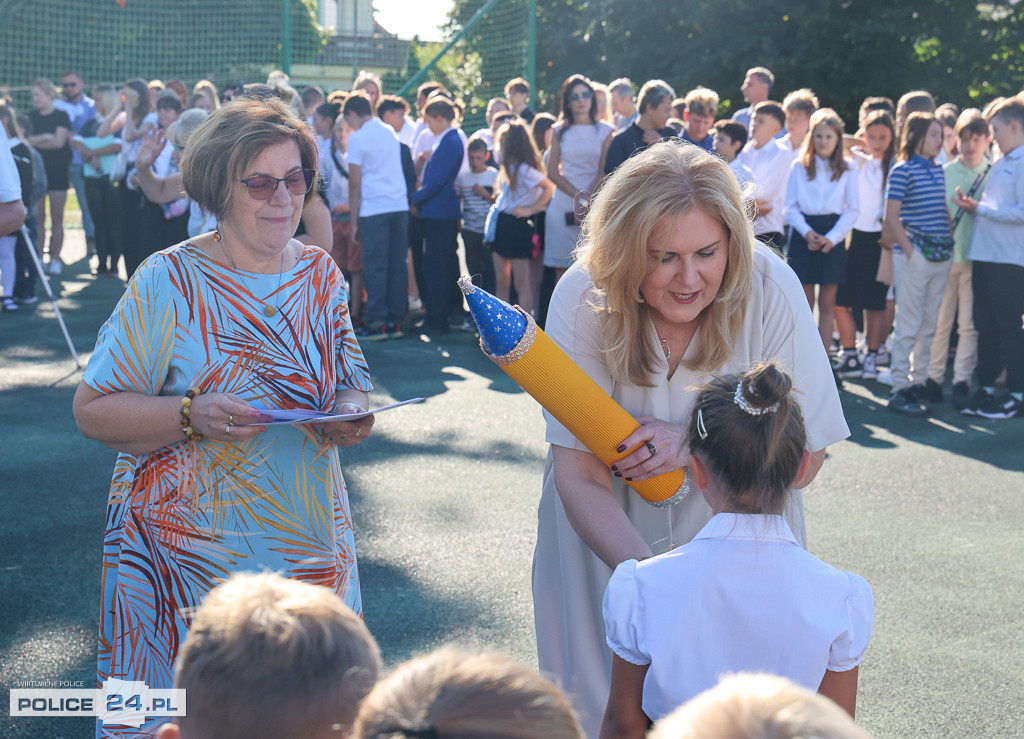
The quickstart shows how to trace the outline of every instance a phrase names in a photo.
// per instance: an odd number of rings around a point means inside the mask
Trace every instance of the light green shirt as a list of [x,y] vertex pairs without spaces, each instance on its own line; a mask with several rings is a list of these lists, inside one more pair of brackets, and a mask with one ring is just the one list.
[[[989,160],[985,157],[978,167],[971,169],[966,167],[959,157],[943,166],[945,178],[947,203],[951,218],[956,218],[961,209],[953,202],[957,186],[967,195],[978,176],[985,172],[989,164]],[[966,252],[970,243],[975,217],[968,213],[964,213],[960,219],[954,232],[954,245],[953,258],[955,263],[966,264],[971,263],[966,257]],[[973,193],[972,198],[980,201],[986,181],[982,181],[977,190]]]

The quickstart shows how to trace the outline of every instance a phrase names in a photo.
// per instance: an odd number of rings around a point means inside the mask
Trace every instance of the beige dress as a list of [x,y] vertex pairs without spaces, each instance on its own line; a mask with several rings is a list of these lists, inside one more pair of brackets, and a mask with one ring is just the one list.
[[[540,671],[556,680],[571,698],[588,736],[597,736],[609,689],[611,653],[606,644],[602,615],[602,598],[612,572],[572,530],[554,484],[552,457],[549,450],[539,511],[538,538],[533,567],[533,588]],[[793,376],[807,426],[808,448],[815,452],[850,435],[831,370],[801,285],[788,265],[760,244],[755,253],[750,303],[732,355],[717,374],[741,373],[760,360],[775,359]],[[551,301],[546,332],[600,385],[633,416],[648,415],[680,425],[688,424],[695,396],[692,387],[709,379],[680,365],[669,379],[667,362],[662,362],[650,388],[617,384],[608,373],[599,349],[599,317],[589,304],[596,300],[588,273],[577,263],[560,279]],[[711,510],[697,489],[672,509],[653,508],[609,472],[612,493],[656,555],[689,542],[711,518]],[[806,547],[802,493],[794,490],[785,517],[798,541]],[[548,443],[568,448],[587,449],[546,411]],[[687,359],[699,352],[699,329],[683,357]],[[651,342],[658,342],[651,326]]]

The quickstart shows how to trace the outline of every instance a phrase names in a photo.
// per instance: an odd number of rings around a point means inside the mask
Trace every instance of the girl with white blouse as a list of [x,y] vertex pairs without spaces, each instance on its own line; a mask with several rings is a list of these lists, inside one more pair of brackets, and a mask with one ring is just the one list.
[[804,420],[790,377],[773,362],[759,364],[745,374],[719,378],[700,389],[689,423],[688,436],[693,481],[715,514],[692,541],[672,551],[639,561],[632,559],[620,563],[608,583],[603,606],[607,643],[614,653],[608,702],[600,737],[643,737],[649,724],[715,684],[727,672],[763,672],[775,674],[829,697],[852,716],[855,712],[858,670],[874,628],[874,603],[871,588],[860,576],[831,567],[801,548],[782,514],[791,488],[810,462]]
[[815,112],[810,119],[810,135],[805,140],[799,158],[793,161],[787,190],[786,217],[791,229],[788,251],[789,264],[799,277],[810,305],[814,307],[816,285],[820,334],[826,351],[831,343],[837,286],[845,281],[846,257],[845,240],[857,219],[859,198],[856,172],[843,157],[843,122],[832,109],[824,108]]
[[[864,146],[853,148],[859,195],[858,215],[850,238],[846,278],[837,289],[835,317],[843,352],[838,358],[839,377],[863,377],[875,380],[878,376],[877,358],[887,329],[886,308],[888,285],[877,279],[881,257],[883,198],[888,172],[895,159],[896,140],[894,122],[887,110],[875,110],[869,114],[862,125]],[[855,313],[863,309],[867,351],[862,360],[857,350]]]

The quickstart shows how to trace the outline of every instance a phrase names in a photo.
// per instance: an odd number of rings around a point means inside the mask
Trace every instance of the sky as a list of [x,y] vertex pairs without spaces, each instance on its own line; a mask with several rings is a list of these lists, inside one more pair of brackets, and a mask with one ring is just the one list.
[[446,22],[448,13],[452,7],[454,0],[374,0],[377,21],[387,30],[403,38],[410,38],[418,34],[422,40],[437,41],[443,38],[438,26]]

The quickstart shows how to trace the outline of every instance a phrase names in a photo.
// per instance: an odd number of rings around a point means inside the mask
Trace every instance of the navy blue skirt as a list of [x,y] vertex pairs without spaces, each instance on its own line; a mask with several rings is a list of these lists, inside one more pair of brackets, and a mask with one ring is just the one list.
[[[795,229],[791,229],[787,253],[788,263],[804,285],[842,284],[845,280],[846,274],[847,255],[844,241],[834,245],[828,253],[809,250],[807,242]],[[803,214],[810,228],[823,236],[833,227],[840,217],[836,214],[810,215]]]

